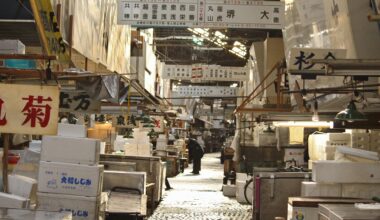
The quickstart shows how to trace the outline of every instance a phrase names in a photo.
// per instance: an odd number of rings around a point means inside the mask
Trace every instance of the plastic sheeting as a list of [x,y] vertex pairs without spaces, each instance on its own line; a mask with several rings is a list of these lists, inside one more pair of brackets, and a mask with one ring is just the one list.
[[121,81],[121,77],[118,75],[111,75],[107,76],[101,76],[88,77],[81,79],[77,80],[78,89],[85,90],[89,95],[93,99],[97,100],[101,100],[105,99],[111,102],[118,103],[122,103],[127,96],[128,91],[129,87],[124,85]]

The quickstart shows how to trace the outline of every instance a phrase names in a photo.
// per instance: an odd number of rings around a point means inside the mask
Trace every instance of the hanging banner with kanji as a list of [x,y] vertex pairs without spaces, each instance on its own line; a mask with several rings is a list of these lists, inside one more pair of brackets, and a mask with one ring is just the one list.
[[77,112],[96,113],[100,113],[101,105],[101,101],[93,99],[91,99],[89,95],[85,92],[75,91],[65,90],[61,90],[60,95],[60,102],[59,109],[60,107],[60,112]]
[[284,2],[276,1],[229,0],[138,0],[118,0],[118,24],[125,24],[140,27],[189,27],[212,28],[238,28],[261,29],[283,29],[285,21],[285,6]]
[[310,61],[313,59],[321,59],[328,60],[345,59],[346,57],[346,50],[344,49],[330,49],[310,48],[292,48],[290,52],[290,62],[288,65],[288,69],[291,70],[319,70],[324,69],[324,65],[320,64],[314,64]]
[[62,37],[56,17],[51,4],[50,0],[29,0],[32,8],[35,21],[36,21],[37,29],[39,33],[41,41],[46,52],[49,55],[57,56],[58,61],[65,63],[68,63],[70,60],[68,49],[65,44]]
[[41,135],[48,134],[52,135],[57,133],[59,101],[59,90],[58,86],[23,85],[5,84],[0,84],[0,133],[7,133],[32,134]]

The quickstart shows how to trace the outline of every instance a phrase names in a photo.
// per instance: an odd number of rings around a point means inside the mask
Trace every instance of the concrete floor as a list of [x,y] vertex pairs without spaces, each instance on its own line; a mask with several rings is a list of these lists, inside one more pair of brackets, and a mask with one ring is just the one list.
[[181,174],[174,178],[169,178],[169,181],[173,189],[165,192],[164,198],[149,220],[179,219],[184,220],[198,220],[202,219],[213,220],[228,220],[232,219],[241,220],[247,220],[251,219],[252,214],[250,205],[241,205],[234,198],[230,198],[223,196],[222,191],[223,167],[218,157],[221,153],[213,153],[211,154],[206,154],[202,160],[202,166],[200,175],[193,175],[190,173],[192,170],[192,164]]

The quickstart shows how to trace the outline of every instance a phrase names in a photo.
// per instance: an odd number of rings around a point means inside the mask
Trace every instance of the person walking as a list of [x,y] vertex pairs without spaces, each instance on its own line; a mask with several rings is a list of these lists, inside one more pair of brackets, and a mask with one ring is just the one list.
[[190,137],[187,141],[188,148],[189,152],[189,160],[193,162],[193,169],[192,173],[196,175],[198,175],[200,170],[201,170],[201,158],[202,158],[204,154],[204,150],[201,146],[195,139],[191,138]]

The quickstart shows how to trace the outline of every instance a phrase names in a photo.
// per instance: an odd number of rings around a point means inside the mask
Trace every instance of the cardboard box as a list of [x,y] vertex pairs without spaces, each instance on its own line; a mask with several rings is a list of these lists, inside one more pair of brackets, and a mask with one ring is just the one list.
[[73,164],[54,162],[49,162],[41,161],[40,163],[38,183],[38,192],[52,193],[61,194],[67,194],[81,196],[98,196],[102,191],[104,165],[97,165],[93,166]]
[[231,197],[235,197],[236,195],[236,185],[223,185],[223,195],[226,196]]
[[91,197],[68,195],[57,194],[43,193],[38,193],[37,196],[38,200],[38,204],[37,208],[40,210],[53,211],[66,211],[71,212],[74,220],[97,220],[100,210],[101,198],[100,196],[96,197]]
[[371,199],[375,196],[380,196],[380,184],[342,184],[342,197],[351,198]]
[[16,195],[9,194],[1,192],[0,193],[0,207],[5,208],[28,208],[29,202],[30,201],[26,198]]
[[96,139],[82,138],[65,137],[57,136],[43,136],[42,142],[41,161],[62,162],[67,163],[82,164],[93,165],[99,163],[100,151],[100,141]]
[[311,182],[302,182],[301,189],[301,196],[304,197],[341,197],[342,195],[342,184],[334,183],[336,184],[330,184]]
[[87,136],[87,131],[85,125],[68,124],[64,123],[58,123],[58,136],[69,137],[86,138]]
[[17,175],[8,175],[8,183],[9,191],[11,194],[20,196],[29,199],[33,202],[36,200],[35,195],[36,197],[37,187],[37,181],[34,179],[28,177]]
[[380,163],[351,162],[329,161],[313,161],[312,179],[314,182],[323,183],[380,183]]

